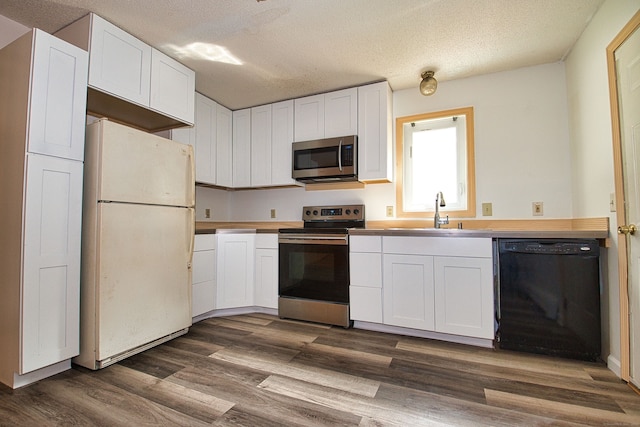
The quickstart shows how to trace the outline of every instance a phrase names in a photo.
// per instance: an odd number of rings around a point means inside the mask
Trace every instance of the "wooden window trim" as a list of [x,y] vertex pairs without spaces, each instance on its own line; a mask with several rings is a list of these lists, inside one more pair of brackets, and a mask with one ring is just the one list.
[[404,134],[403,130],[406,123],[457,115],[466,115],[467,183],[467,210],[442,211],[451,218],[476,218],[476,212],[475,158],[474,143],[474,114],[473,107],[464,107],[462,108],[440,111],[396,118],[396,175],[395,179],[396,187],[396,216],[400,218],[424,218],[433,217],[435,211],[417,212],[405,212],[403,208],[403,169],[404,155],[403,151],[404,139]]

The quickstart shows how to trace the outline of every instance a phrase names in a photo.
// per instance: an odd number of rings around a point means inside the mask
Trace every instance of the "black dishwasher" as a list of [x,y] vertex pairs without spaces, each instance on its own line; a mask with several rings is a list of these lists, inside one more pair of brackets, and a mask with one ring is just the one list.
[[585,239],[576,240],[560,239],[498,239],[499,282],[496,295],[497,321],[496,341],[500,348],[591,361],[599,361],[601,353],[599,246],[597,240]]

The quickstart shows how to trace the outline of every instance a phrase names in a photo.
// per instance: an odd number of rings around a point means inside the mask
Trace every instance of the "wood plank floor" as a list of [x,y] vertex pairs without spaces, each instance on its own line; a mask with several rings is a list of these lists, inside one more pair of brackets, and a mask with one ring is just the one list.
[[97,426],[191,425],[238,426],[411,426],[434,425],[459,426],[511,426],[640,425],[640,396],[602,365],[512,352],[486,349],[403,336],[284,320],[262,314],[207,319],[194,325],[188,334],[96,372],[79,367],[20,389],[12,390],[0,385],[0,426],[92,425]]

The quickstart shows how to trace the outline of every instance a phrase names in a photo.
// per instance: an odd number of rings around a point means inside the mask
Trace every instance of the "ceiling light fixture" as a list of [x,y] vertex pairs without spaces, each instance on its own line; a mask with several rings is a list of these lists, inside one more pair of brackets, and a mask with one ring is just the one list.
[[420,90],[421,94],[425,96],[429,96],[435,93],[437,88],[437,81],[434,77],[434,71],[425,71],[421,74],[422,80],[420,83]]

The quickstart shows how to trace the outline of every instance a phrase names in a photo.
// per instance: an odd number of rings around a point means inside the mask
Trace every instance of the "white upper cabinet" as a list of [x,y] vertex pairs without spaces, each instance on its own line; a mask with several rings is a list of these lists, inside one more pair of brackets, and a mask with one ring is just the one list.
[[59,39],[36,29],[31,40],[33,52],[31,66],[32,77],[29,96],[29,128],[28,151],[48,155],[77,160],[84,160],[84,145],[87,75],[88,58],[86,52]]
[[251,186],[257,187],[262,186],[270,186],[272,183],[271,175],[272,165],[272,105],[265,105],[251,108],[251,145],[250,149],[251,157]]
[[190,128],[173,129],[170,136],[173,140],[194,146],[196,173],[196,183],[232,187],[232,112],[204,95],[196,93],[195,98],[195,125]]
[[251,187],[251,109],[233,111],[233,165],[232,169],[233,179],[233,188]]
[[89,51],[89,91],[86,110],[97,115],[108,117],[152,131],[156,131],[194,124],[194,101],[195,73],[167,56],[159,52],[135,37],[95,14],[91,13],[57,32],[55,35],[77,46]]
[[89,77],[89,85],[93,87],[148,107],[150,90],[152,49],[151,47],[123,30],[96,15],[92,14],[82,19],[90,19],[90,43],[88,47],[90,54]]
[[220,105],[217,105],[216,114],[216,184],[225,187],[232,187],[232,169],[233,165],[232,158],[233,155],[232,150],[233,128],[232,124],[233,118],[232,111]]
[[291,176],[292,168],[292,144],[294,136],[294,100],[289,100],[272,104],[272,124],[271,129],[272,133],[271,148],[271,185],[292,185],[296,183]]
[[216,184],[216,122],[217,104],[212,100],[202,95],[198,94],[196,98],[196,122],[194,126],[195,132],[195,153],[196,175],[196,181],[200,183],[211,184]]
[[302,141],[357,134],[357,87],[338,91],[295,99],[295,141]]
[[357,88],[351,88],[333,92],[325,94],[324,109],[325,113],[324,126],[324,138],[337,137],[351,135],[356,135],[358,131],[358,112],[357,108],[358,96]]
[[195,80],[193,71],[170,57],[155,49],[152,49],[151,78],[150,107],[155,110],[170,115],[187,123],[193,123],[194,117]]
[[389,84],[385,81],[364,86],[358,88],[358,180],[363,181],[391,182],[393,170],[392,161],[392,146],[393,142],[392,135],[392,93]]
[[295,136],[295,141],[304,141],[324,138],[324,94],[323,94],[294,99],[295,111],[295,124],[294,128]]

